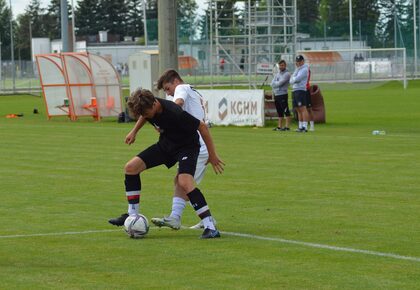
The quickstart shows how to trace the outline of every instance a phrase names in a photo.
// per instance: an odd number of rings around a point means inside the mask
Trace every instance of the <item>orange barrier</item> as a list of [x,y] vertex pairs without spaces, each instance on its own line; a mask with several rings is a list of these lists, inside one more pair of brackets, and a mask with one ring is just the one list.
[[197,67],[198,66],[198,62],[197,61],[194,57],[190,56],[179,56],[178,59],[178,68],[181,69],[193,69]]
[[319,63],[331,65],[342,61],[342,57],[341,56],[338,52],[332,51],[324,51],[326,52],[320,51],[306,51],[301,53],[304,55],[306,61],[311,64],[319,64]]

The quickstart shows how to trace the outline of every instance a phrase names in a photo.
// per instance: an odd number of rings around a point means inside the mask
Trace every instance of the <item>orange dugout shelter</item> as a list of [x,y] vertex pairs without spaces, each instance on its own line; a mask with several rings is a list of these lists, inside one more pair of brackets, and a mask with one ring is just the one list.
[[79,117],[86,116],[91,116],[98,121],[101,117],[116,116],[123,111],[121,97],[121,83],[117,72],[111,63],[103,57],[86,52],[74,53],[40,54],[35,56],[37,65],[48,118],[56,116],[68,116],[71,120],[75,120]]

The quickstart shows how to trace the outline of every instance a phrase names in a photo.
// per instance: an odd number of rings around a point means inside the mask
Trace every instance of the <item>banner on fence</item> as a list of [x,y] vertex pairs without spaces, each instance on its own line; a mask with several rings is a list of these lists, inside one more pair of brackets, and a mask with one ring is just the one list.
[[264,90],[199,90],[199,92],[202,96],[204,100],[204,105],[207,117],[210,122],[216,125],[255,126],[264,126]]

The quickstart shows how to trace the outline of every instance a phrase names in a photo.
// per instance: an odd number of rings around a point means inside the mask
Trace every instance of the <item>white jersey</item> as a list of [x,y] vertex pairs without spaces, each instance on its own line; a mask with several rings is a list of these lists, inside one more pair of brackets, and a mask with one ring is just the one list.
[[[199,93],[195,90],[188,84],[179,84],[175,89],[173,99],[174,102],[179,99],[182,99],[184,103],[182,107],[184,111],[188,112],[190,114],[201,121],[205,121],[204,101]],[[206,146],[200,134],[200,154],[208,154]]]
[[179,99],[182,99],[184,103],[182,108],[189,113],[199,120],[204,122],[205,116],[203,100],[199,93],[193,89],[192,89],[190,85],[186,84],[179,84],[175,89],[173,100],[174,102]]

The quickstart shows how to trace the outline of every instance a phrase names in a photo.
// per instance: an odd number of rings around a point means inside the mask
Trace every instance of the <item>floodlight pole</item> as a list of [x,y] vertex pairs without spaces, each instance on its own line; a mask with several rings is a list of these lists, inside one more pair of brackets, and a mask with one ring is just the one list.
[[10,30],[11,48],[11,53],[12,71],[12,75],[13,89],[13,93],[14,93],[16,88],[15,85],[16,85],[15,80],[15,67],[14,52],[14,48],[13,29],[13,16],[11,0],[9,0],[11,16],[10,17]]
[[413,17],[414,35],[414,77],[417,77],[417,35],[416,31],[417,27],[416,20],[416,2],[417,1],[413,0]]
[[29,19],[29,43],[30,53],[30,57],[31,61],[35,61],[33,60],[32,49],[32,29],[31,25],[32,19]]
[[75,11],[74,2],[75,1],[71,0],[72,14],[72,51],[75,52],[76,52],[76,46],[75,29]]
[[351,79],[353,79],[353,64],[352,60],[353,54],[352,50],[353,48],[353,36],[352,19],[352,0],[349,0],[349,21],[350,45],[350,57],[351,69],[350,71]]
[[396,6],[394,2],[393,6],[394,20],[394,48],[397,48],[397,19]]
[[143,25],[144,31],[145,46],[148,46],[148,39],[147,24],[146,7],[146,0],[143,0],[142,5],[144,21]]
[[[2,43],[1,40],[1,33],[0,35],[0,82],[2,79],[2,65],[1,50]],[[1,81],[0,83],[0,91],[1,89]]]
[[[178,70],[178,56],[177,33],[176,17],[177,15],[177,0],[158,0],[158,31],[159,53],[159,74],[161,74],[166,70],[171,68]],[[163,91],[161,96],[163,98]]]
[[68,40],[68,15],[67,4],[67,0],[60,0],[61,18],[61,30],[62,48],[61,52],[67,52],[69,51]]

